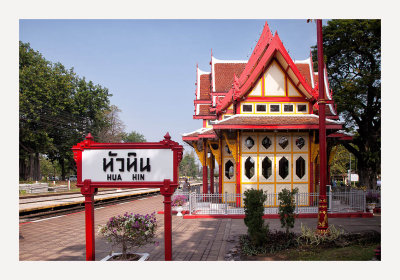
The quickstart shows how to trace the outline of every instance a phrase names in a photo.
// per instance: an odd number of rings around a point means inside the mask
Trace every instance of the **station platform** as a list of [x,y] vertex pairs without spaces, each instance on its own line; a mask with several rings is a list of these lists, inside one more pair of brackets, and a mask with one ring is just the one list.
[[[79,205],[84,203],[84,196],[80,193],[67,193],[63,194],[40,196],[35,196],[23,198],[19,198],[19,214],[23,213],[63,207],[70,206]],[[147,194],[160,193],[158,188],[150,189],[152,188],[138,188],[136,189],[116,189],[101,191],[95,196],[95,203],[99,201],[103,201],[113,199],[118,199],[133,196],[143,195]]]
[[[85,261],[85,212],[81,212],[19,224],[19,261]],[[208,219],[187,219],[172,215],[172,261],[225,261],[227,255],[238,244],[240,235],[246,234],[247,228],[244,223],[243,219],[222,219],[218,218]],[[144,214],[150,214],[163,208],[163,199],[161,195],[142,198],[124,203],[95,208],[95,228],[106,223],[112,216],[121,215],[126,212]],[[357,232],[367,230],[374,230],[381,233],[381,216],[375,216],[369,219],[361,218],[329,218],[329,224],[349,232]],[[150,254],[150,261],[164,261],[164,217],[160,214],[156,214],[158,226],[155,241],[159,242],[159,246],[149,244],[139,248],[136,252]],[[95,259],[100,260],[110,253],[110,244],[96,232],[95,237],[96,254]],[[307,218],[296,221],[295,226],[291,231],[300,233],[302,224],[310,228],[317,228],[317,218]],[[267,219],[271,231],[281,230],[280,219]],[[116,247],[114,251],[120,251]]]

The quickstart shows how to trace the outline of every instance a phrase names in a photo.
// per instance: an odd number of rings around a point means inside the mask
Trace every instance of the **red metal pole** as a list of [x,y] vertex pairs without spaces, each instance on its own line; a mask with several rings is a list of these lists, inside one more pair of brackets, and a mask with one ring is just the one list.
[[219,165],[219,190],[218,188],[219,192],[217,193],[222,194],[222,181],[223,177],[222,160],[223,149],[222,144],[222,138],[220,138],[219,141],[220,157],[220,163],[218,163]]
[[86,242],[86,261],[95,261],[95,243],[94,220],[94,191],[91,187],[91,180],[85,180],[82,192],[85,197],[85,220]]
[[207,159],[207,149],[206,140],[204,140],[203,145],[204,160],[203,167],[203,194],[207,194],[208,192],[208,176]]
[[165,261],[171,261],[172,259],[172,223],[171,202],[171,196],[173,192],[174,191],[171,192],[170,180],[164,180],[164,190],[166,191],[162,191],[162,193],[164,197],[164,233],[165,255]]
[[214,162],[214,156],[215,155],[211,154],[210,175],[210,194],[213,194],[214,192],[214,165],[215,167]]
[[319,141],[320,163],[320,187],[319,198],[318,219],[318,223],[317,228],[318,232],[322,234],[326,233],[328,226],[327,202],[326,191],[327,178],[326,174],[327,170],[326,138],[325,115],[325,104],[326,102],[324,94],[324,70],[323,49],[322,26],[322,19],[316,20],[317,28],[317,39],[318,61],[318,73],[319,97],[318,101],[319,109]]
[[[240,172],[241,174],[240,161],[240,141],[239,130],[237,133],[237,140],[236,145],[237,149],[236,154],[237,154],[236,171],[236,194],[240,194]],[[236,207],[240,207],[241,203],[240,197],[237,197],[236,200]]]

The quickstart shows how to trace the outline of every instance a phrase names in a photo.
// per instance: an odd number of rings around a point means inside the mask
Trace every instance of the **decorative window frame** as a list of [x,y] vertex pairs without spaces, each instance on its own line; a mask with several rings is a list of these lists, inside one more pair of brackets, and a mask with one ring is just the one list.
[[[258,114],[256,113],[260,114],[264,114],[268,112],[268,107],[269,107],[267,103],[255,103],[255,113]],[[258,105],[264,105],[265,107],[265,111],[259,111],[257,108]]]
[[[292,103],[283,103],[282,105],[282,109],[283,109],[282,113],[288,114],[292,114],[295,113],[295,108],[296,106]],[[285,108],[286,105],[292,105],[292,111],[286,111]]]
[[[296,103],[295,109],[295,113],[298,114],[308,114],[309,110],[309,107],[307,103]],[[306,106],[306,110],[304,111],[299,111],[298,108],[300,105],[304,105]]]
[[[253,103],[245,103],[241,104],[241,113],[246,114],[250,114],[254,113],[255,107]],[[250,111],[244,111],[244,107],[245,105],[250,106],[251,106],[252,110]]]
[[[271,114],[281,114],[282,112],[282,104],[278,103],[270,103],[268,107],[268,113]],[[279,110],[280,111],[276,112],[271,111],[271,106],[272,106],[275,105],[279,106]]]

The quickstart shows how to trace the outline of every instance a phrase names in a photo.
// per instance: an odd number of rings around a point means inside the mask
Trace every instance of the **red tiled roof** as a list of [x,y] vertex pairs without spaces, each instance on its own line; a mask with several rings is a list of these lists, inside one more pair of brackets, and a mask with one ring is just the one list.
[[[269,126],[292,125],[319,125],[319,118],[314,116],[248,116],[236,115],[239,117],[230,118],[213,125],[216,128],[218,128],[218,125],[258,125],[262,126],[264,125]],[[326,125],[339,125],[341,124],[326,118]]]
[[235,75],[239,77],[243,71],[246,65],[246,63],[216,63],[214,66],[214,71],[215,71],[214,75],[215,79],[215,91],[218,92],[227,92],[231,89],[233,82],[234,75]]
[[306,83],[312,88],[315,86],[313,84],[312,86],[310,72],[310,68],[309,64],[298,63],[294,64],[296,65],[300,73],[305,79]]
[[211,74],[202,74],[204,75],[200,75],[200,100],[210,100],[210,94],[211,78]]
[[[199,138],[213,138],[218,137],[213,129],[201,129],[203,130],[198,130],[188,134],[185,134],[183,137],[184,140],[190,138],[194,138],[194,137],[198,139]],[[192,140],[194,139],[189,139]]]
[[199,108],[199,114],[197,115],[212,115],[209,110],[210,109],[210,105],[200,105]]

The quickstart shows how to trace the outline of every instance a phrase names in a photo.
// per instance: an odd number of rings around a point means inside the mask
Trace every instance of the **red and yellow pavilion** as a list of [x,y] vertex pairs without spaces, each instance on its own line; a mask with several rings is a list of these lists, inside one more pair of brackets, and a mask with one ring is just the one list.
[[[318,158],[319,152],[318,137],[319,121],[317,100],[318,100],[318,73],[314,72],[312,57],[300,61],[292,60],[276,32],[274,36],[266,23],[259,39],[248,61],[228,60],[217,59],[211,55],[211,72],[204,72],[197,67],[196,95],[194,100],[195,112],[193,118],[203,120],[203,126],[194,132],[183,134],[183,140],[194,148],[203,167],[203,193],[242,193],[251,188],[264,190],[270,193],[279,193],[283,188],[291,189],[298,188],[300,193],[319,192],[319,175]],[[339,120],[327,77],[326,66],[322,74],[324,81],[324,97],[326,104],[326,120],[325,120],[329,158],[328,162],[332,161],[333,149],[328,143],[346,139],[346,135],[341,132],[342,124]],[[219,179],[218,186],[214,186],[214,180],[209,181],[208,177],[212,178],[216,161],[219,168]]]

